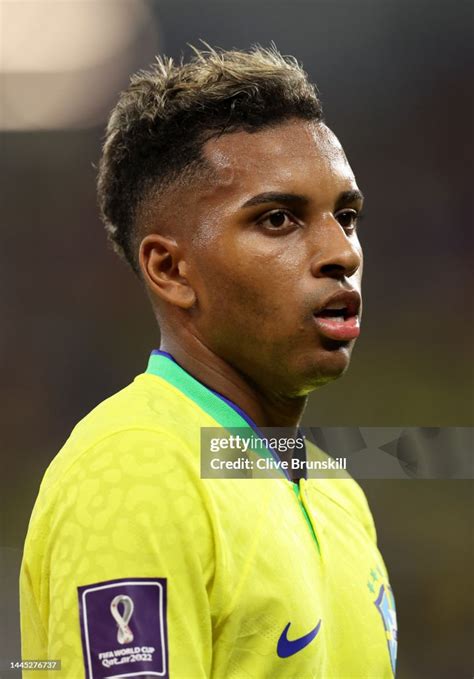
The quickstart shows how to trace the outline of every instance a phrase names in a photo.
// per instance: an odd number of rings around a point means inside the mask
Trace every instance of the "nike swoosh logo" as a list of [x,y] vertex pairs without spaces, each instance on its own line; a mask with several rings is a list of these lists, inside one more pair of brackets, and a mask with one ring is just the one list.
[[291,640],[288,639],[287,634],[290,627],[291,623],[288,623],[281,635],[278,641],[277,648],[277,653],[279,657],[286,658],[297,653],[306,647],[317,635],[321,626],[322,620],[320,620],[314,629],[304,636],[297,639]]

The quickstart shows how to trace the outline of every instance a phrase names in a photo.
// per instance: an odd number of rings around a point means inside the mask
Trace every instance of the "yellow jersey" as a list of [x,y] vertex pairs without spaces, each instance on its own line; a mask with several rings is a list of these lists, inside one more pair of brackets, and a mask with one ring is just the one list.
[[[154,351],[146,371],[124,389],[99,405],[75,427],[70,437],[46,471],[30,521],[20,576],[22,659],[61,660],[61,669],[42,673],[52,679],[103,679],[160,677],[166,679],[389,679],[395,674],[397,636],[394,600],[383,561],[377,547],[373,521],[363,491],[353,479],[301,479],[298,485],[285,476],[269,479],[202,478],[200,472],[200,433],[202,427],[255,427],[239,408],[195,379],[164,352]],[[24,679],[37,679],[37,672],[24,671]]]

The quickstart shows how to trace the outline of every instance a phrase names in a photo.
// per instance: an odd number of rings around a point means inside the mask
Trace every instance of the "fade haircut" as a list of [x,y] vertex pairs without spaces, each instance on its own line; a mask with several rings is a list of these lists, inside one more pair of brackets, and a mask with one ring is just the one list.
[[132,76],[129,87],[120,94],[119,99],[109,118],[98,175],[98,196],[102,219],[115,249],[139,275],[138,257],[139,235],[135,226],[139,210],[151,195],[156,200],[164,189],[177,180],[204,171],[206,163],[202,155],[202,146],[212,137],[236,131],[254,132],[292,118],[322,121],[322,110],[316,89],[294,57],[281,55],[273,45],[269,48],[255,46],[248,51],[229,51],[213,49],[206,45],[205,51],[193,48],[194,54],[190,61],[175,63],[172,58],[158,57],[149,71],[141,71]]

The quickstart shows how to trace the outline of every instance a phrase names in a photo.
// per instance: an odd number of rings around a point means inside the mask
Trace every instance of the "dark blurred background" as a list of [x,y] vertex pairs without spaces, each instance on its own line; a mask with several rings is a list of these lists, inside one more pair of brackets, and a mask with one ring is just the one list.
[[[473,422],[472,209],[472,82],[473,3],[461,0],[295,0],[291,2],[255,0],[61,1],[2,2],[0,120],[2,131],[0,167],[2,242],[0,256],[1,455],[0,493],[2,499],[0,549],[2,612],[0,619],[0,658],[19,658],[17,579],[26,527],[42,474],[76,422],[100,401],[122,387],[146,367],[148,352],[160,342],[152,315],[138,282],[107,246],[96,208],[95,175],[106,116],[131,73],[149,64],[157,52],[178,57],[201,39],[215,46],[245,48],[274,41],[281,51],[298,57],[320,90],[327,121],[341,139],[368,203],[360,234],[366,253],[363,331],[347,376],[312,396],[304,422],[313,426],[469,426]],[[473,499],[471,480],[406,480],[364,481],[396,596],[399,620],[399,679],[472,677]]]

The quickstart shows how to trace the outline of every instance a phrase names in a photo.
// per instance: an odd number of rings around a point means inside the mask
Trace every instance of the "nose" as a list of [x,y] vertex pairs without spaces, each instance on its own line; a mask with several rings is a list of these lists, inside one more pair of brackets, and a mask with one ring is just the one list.
[[348,236],[337,220],[332,216],[320,231],[311,267],[312,274],[316,277],[327,277],[339,279],[353,276],[359,269],[362,263],[362,250],[357,236]]

